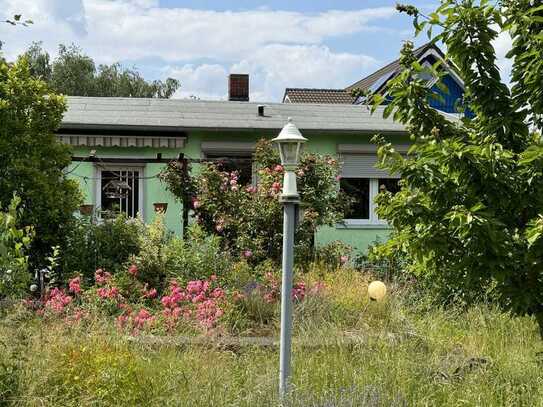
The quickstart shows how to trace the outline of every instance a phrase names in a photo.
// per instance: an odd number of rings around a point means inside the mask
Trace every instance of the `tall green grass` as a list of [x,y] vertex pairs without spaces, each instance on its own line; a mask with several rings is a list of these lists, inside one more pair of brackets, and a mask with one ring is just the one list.
[[[407,300],[407,293],[398,289],[383,303],[368,302],[365,295],[365,277],[345,271],[328,277],[329,294],[321,298],[311,298],[296,308],[295,323],[296,341],[293,350],[292,392],[286,405],[299,406],[543,406],[543,365],[538,362],[536,354],[543,348],[534,321],[529,318],[514,318],[485,304],[467,309],[431,307],[425,298]],[[118,332],[110,322],[98,318],[83,324],[68,326],[61,321],[42,321],[15,307],[0,317],[0,406],[278,406],[278,352],[276,348],[249,346],[211,346],[163,344],[159,345],[129,338]],[[272,323],[271,333],[276,336],[277,330]]]

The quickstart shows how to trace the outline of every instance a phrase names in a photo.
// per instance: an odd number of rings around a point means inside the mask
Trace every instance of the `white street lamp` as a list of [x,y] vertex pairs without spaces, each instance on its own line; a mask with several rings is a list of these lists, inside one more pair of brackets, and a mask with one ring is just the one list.
[[290,374],[291,347],[292,337],[292,301],[291,296],[293,280],[294,239],[296,206],[299,204],[300,200],[297,188],[295,170],[299,163],[301,145],[307,141],[289,118],[287,123],[278,136],[272,140],[278,144],[282,164],[285,170],[284,175],[283,189],[280,199],[284,207],[283,242],[282,265],[281,317],[280,360],[280,374],[279,387],[280,397],[284,398],[288,391],[288,382]]

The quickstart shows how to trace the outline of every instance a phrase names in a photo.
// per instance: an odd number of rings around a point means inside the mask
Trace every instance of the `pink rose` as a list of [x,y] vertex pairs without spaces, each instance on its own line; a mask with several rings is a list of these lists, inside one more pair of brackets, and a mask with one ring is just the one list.
[[128,272],[128,273],[134,277],[136,277],[138,272],[138,269],[136,265],[133,264],[129,267]]
[[69,292],[76,294],[80,294],[82,290],[81,291],[80,282],[80,277],[78,277],[71,279],[69,282]]

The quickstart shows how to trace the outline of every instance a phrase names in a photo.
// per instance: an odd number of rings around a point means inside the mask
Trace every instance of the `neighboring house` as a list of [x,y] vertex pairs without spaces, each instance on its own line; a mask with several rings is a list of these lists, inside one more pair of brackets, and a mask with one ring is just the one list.
[[[318,89],[296,88],[286,88],[283,99],[283,103],[307,103],[354,104],[363,103],[363,99],[356,99],[351,96],[352,91],[358,89],[386,95],[386,84],[402,71],[398,59],[357,82],[343,89]],[[464,95],[464,84],[454,68],[446,64],[443,52],[435,45],[430,43],[417,48],[414,52],[422,66],[432,66],[438,61],[442,62],[441,69],[447,70],[442,82],[447,88],[449,92],[444,92],[436,86],[436,78],[428,77],[428,86],[442,98],[442,100],[432,98],[429,102],[431,106],[444,112],[454,114],[458,113],[458,106]]]
[[[79,181],[87,208],[121,211],[132,217],[139,213],[147,223],[155,217],[155,204],[168,204],[165,218],[167,227],[179,234],[183,231],[182,203],[176,201],[156,176],[166,164],[180,155],[195,161],[203,159],[230,159],[233,167],[241,171],[247,183],[252,181],[251,157],[258,139],[275,137],[290,117],[309,141],[305,146],[308,151],[336,156],[343,163],[341,187],[357,199],[356,205],[346,215],[344,224],[321,228],[316,235],[317,245],[339,239],[362,250],[378,239],[385,239],[388,233],[387,223],[376,216],[373,200],[382,184],[393,192],[397,187],[397,178],[376,168],[376,146],[370,143],[371,137],[378,132],[389,139],[399,151],[407,151],[409,141],[404,126],[382,116],[383,109],[378,109],[372,116],[367,106],[348,104],[297,104],[275,103],[267,104],[232,101],[208,101],[160,99],[67,97],[68,108],[58,133],[59,139],[73,148],[73,163],[67,171],[69,176]],[[245,91],[248,97],[248,82]]]

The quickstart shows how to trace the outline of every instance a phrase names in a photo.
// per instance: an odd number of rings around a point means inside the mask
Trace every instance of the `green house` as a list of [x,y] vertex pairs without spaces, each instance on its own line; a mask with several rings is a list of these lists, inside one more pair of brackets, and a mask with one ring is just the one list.
[[[382,92],[386,82],[400,72],[399,62],[395,61],[346,89],[286,89],[283,103],[249,103],[249,76],[233,73],[229,77],[228,101],[212,101],[159,99],[68,97],[68,108],[58,133],[60,140],[73,148],[73,161],[68,175],[78,180],[85,198],[82,211],[96,210],[97,214],[105,210],[121,211],[132,217],[139,215],[147,222],[152,222],[157,210],[165,209],[166,225],[177,234],[183,233],[183,203],[176,201],[157,177],[163,167],[180,156],[195,163],[214,160],[223,161],[226,170],[238,170],[242,181],[256,183],[251,159],[257,139],[276,137],[290,116],[308,141],[305,147],[310,152],[333,155],[342,163],[341,187],[355,199],[355,205],[346,212],[344,221],[332,227],[323,227],[316,233],[315,242],[321,245],[338,239],[364,252],[374,241],[386,239],[389,229],[386,222],[376,215],[374,199],[383,184],[392,193],[397,189],[398,178],[376,168],[376,146],[369,142],[373,135],[380,134],[389,140],[399,152],[408,152],[409,142],[405,128],[401,125],[383,117],[384,106],[372,114],[363,101],[353,98],[350,91],[353,87]],[[446,104],[433,106],[453,121],[458,120],[451,107],[463,96],[463,83],[443,58],[442,52],[434,44],[427,44],[414,51],[420,63],[431,65],[439,60],[447,71],[445,83],[451,92],[441,98]],[[429,76],[428,87],[434,89],[436,79]],[[192,166],[197,171],[198,163]]]
[[68,175],[79,181],[86,205],[81,209],[117,210],[132,216],[141,215],[146,222],[151,222],[156,215],[155,208],[168,204],[165,216],[167,226],[176,233],[183,233],[182,203],[175,200],[156,176],[169,161],[182,155],[189,160],[226,159],[251,181],[251,158],[257,139],[275,137],[290,117],[309,141],[305,146],[308,151],[337,156],[342,164],[342,187],[356,198],[357,204],[346,216],[345,223],[320,229],[316,236],[317,245],[339,239],[363,251],[374,240],[386,238],[388,231],[387,223],[376,216],[373,199],[382,184],[393,191],[397,181],[393,176],[375,168],[376,147],[369,141],[374,134],[379,133],[391,140],[400,152],[408,149],[408,140],[403,126],[383,117],[381,108],[372,116],[367,106],[359,105],[297,104],[262,104],[247,102],[112,98],[68,97],[68,108],[58,133],[59,139],[72,147],[73,161]]

